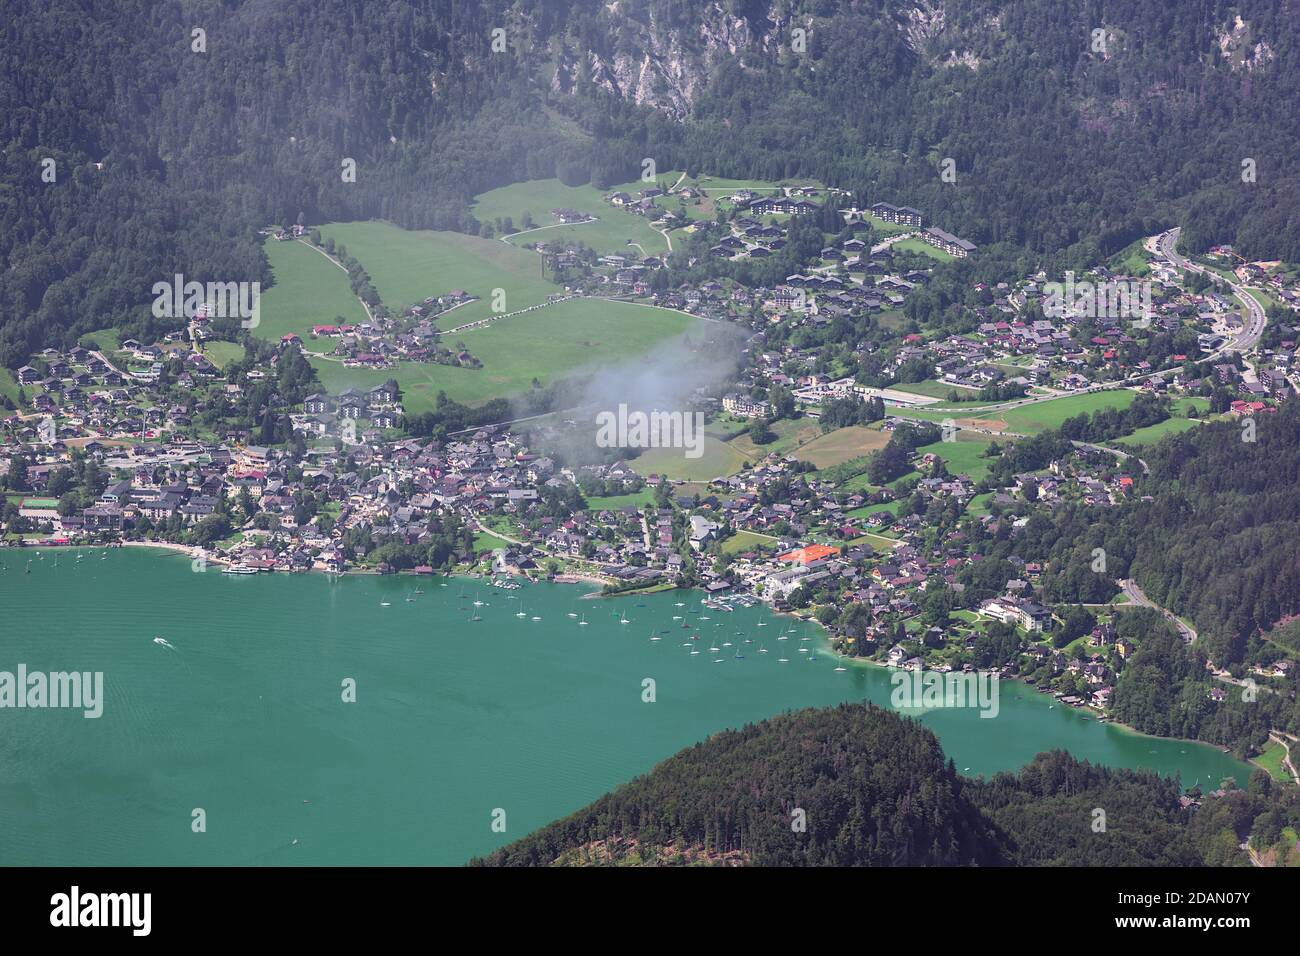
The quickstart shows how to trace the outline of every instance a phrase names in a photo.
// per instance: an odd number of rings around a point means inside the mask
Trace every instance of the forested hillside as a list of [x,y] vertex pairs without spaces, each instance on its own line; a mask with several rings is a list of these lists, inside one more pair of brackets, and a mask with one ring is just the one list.
[[[858,199],[906,202],[995,254],[1053,265],[1089,263],[1163,224],[1183,222],[1185,243],[1235,242],[1247,254],[1300,260],[1300,229],[1293,212],[1300,160],[1296,3],[1133,0],[1062,5],[1041,0],[730,0],[726,3],[418,0],[382,5],[353,0],[157,4],[140,0],[21,0],[8,8],[0,50],[0,362],[14,367],[35,347],[112,324],[147,334],[149,288],[177,271],[202,282],[268,278],[255,230],[266,223],[384,217],[409,227],[474,229],[468,200],[480,190],[531,177],[609,185],[635,177],[648,156],[658,167],[738,177],[810,176],[850,189]],[[357,161],[355,183],[340,175],[344,159]],[[504,29],[505,50],[492,51],[492,29]],[[1254,160],[1256,182],[1242,183],[1245,159]],[[939,177],[944,159],[954,160],[955,181]]]
[[[980,782],[959,777],[932,734],[914,721],[870,705],[845,705],[833,709],[800,711],[715,736],[664,761],[653,770],[585,808],[477,862],[481,865],[994,865],[1181,866],[1246,864],[1236,845],[1252,833],[1269,842],[1278,828],[1295,823],[1300,809],[1290,791],[1275,793],[1262,771],[1252,778],[1250,789],[1210,801],[1198,812],[1180,805],[1178,784],[1149,772],[1114,771],[1080,762],[1061,751],[1041,755],[1019,772]],[[1096,829],[1097,808],[1105,810],[1104,829]]]

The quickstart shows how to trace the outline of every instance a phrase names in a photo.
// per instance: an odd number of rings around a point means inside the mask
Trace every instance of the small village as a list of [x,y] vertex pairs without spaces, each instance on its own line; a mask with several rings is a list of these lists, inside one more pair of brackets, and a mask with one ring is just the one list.
[[[1023,471],[949,468],[948,442],[979,432],[989,462],[1026,435],[946,418],[942,426],[909,415],[972,400],[1016,405],[1125,386],[1146,396],[1155,421],[1169,417],[1169,402],[1205,401],[1199,368],[1213,368],[1211,411],[1245,418],[1270,411],[1295,388],[1296,329],[1275,323],[1256,354],[1230,348],[1244,332],[1242,318],[1221,287],[1190,288],[1169,262],[1152,260],[1148,312],[1111,318],[1087,304],[1052,307],[1053,284],[1045,273],[970,289],[963,331],[916,331],[889,317],[932,280],[934,260],[901,244],[916,238],[957,258],[976,252],[973,245],[925,224],[922,211],[883,203],[843,211],[843,231],[802,270],[770,285],[751,285],[723,275],[667,290],[662,258],[536,244],[547,269],[565,281],[565,292],[529,310],[578,296],[632,300],[742,327],[746,341],[736,379],[693,397],[693,406],[732,429],[829,420],[847,409],[902,452],[895,473],[866,481],[872,454],[819,470],[795,454],[762,450],[729,474],[689,481],[635,467],[634,459],[568,463],[549,452],[562,427],[535,432],[490,424],[430,438],[411,434],[398,381],[330,393],[318,386],[307,357],[376,370],[420,360],[480,367],[469,351],[444,349],[435,320],[477,300],[458,288],[395,312],[379,307],[367,322],[314,324],[309,337],[287,334],[222,367],[208,357],[224,333],[203,310],[158,344],[125,339],[118,349],[46,349],[16,373],[26,403],[4,420],[5,544],[32,547],[151,543],[179,550],[213,572],[466,573],[505,584],[515,577],[589,582],[611,595],[695,586],[721,611],[741,601],[818,619],[839,654],[912,670],[999,670],[1101,715],[1131,646],[1115,634],[1113,605],[1072,614],[1042,593],[1040,565],[1010,553],[1016,577],[992,592],[979,583],[982,544],[1016,537],[1035,512],[1069,503],[1102,510],[1140,493],[1144,463],[1124,452],[1082,440]],[[818,189],[794,187],[775,197],[738,190],[718,223],[697,222],[705,260],[764,260],[798,238],[798,220],[819,216]],[[844,348],[800,344],[847,321],[867,322],[875,333]],[[653,188],[607,200],[659,221],[667,191]],[[1269,284],[1280,301],[1300,302],[1300,289],[1257,267],[1241,267],[1238,280]],[[1099,266],[1078,279],[1101,287],[1138,281]],[[871,247],[856,236],[883,223],[899,229]],[[555,209],[563,224],[591,221],[575,210]]]

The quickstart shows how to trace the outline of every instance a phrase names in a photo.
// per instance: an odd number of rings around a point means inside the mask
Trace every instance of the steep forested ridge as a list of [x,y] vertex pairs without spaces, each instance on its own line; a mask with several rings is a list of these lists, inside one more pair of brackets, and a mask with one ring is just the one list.
[[[1148,771],[1120,771],[1092,766],[1059,751],[1039,755],[1022,770],[979,781],[958,777],[932,733],[916,722],[871,705],[846,704],[832,709],[799,711],[718,735],[681,752],[578,812],[475,862],[495,866],[578,865],[848,865],[871,866],[966,865],[1182,866],[1244,864],[1237,842],[1252,833],[1270,842],[1278,829],[1300,819],[1300,806],[1291,790],[1276,792],[1261,770],[1252,778],[1249,792],[1232,792],[1196,811],[1180,804],[1179,784]],[[800,810],[807,829],[794,825]]]
[[[804,711],[717,735],[668,759],[649,773],[582,810],[491,856],[492,864],[531,865],[550,863],[568,851],[600,841],[618,856],[618,838],[634,838],[648,853],[654,848],[692,848],[705,858],[734,859],[758,865],[993,865],[1005,862],[998,838],[962,792],[963,785],[930,732],[877,708],[845,705],[828,711]],[[807,830],[797,829],[800,810]]]
[[[35,346],[129,319],[143,320],[152,282],[178,271],[199,281],[267,278],[254,229],[267,223],[383,216],[411,228],[473,228],[467,203],[475,192],[513,180],[550,176],[607,186],[638,174],[641,161],[727,176],[810,176],[851,189],[861,199],[911,203],[941,225],[991,248],[1002,242],[1056,265],[1090,263],[1160,225],[1183,222],[1186,243],[1236,242],[1247,254],[1300,259],[1300,228],[1293,205],[1300,154],[1296,0],[1166,2],[1133,0],[1062,5],[1042,0],[730,0],[726,3],[424,0],[378,5],[357,0],[248,0],[226,4],[151,3],[146,0],[19,0],[0,29],[0,261],[0,361],[15,366]],[[347,157],[358,163],[357,182],[343,183],[339,165]],[[491,52],[491,30],[504,29],[508,50]],[[1241,182],[1241,161],[1256,161],[1257,182]],[[58,162],[56,183],[40,180],[46,157]],[[941,181],[938,166],[953,158],[957,181]],[[794,28],[808,30],[804,52],[793,50]],[[203,28],[206,53],[193,52],[194,28]],[[1092,48],[1097,29],[1106,31],[1104,51]]]

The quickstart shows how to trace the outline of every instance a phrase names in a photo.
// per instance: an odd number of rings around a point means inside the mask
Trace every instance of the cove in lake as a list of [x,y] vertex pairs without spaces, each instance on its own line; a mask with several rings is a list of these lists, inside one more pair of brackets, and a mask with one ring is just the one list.
[[[839,673],[817,625],[774,615],[763,606],[728,613],[700,609],[700,593],[681,591],[607,600],[578,600],[588,587],[536,583],[511,592],[466,579],[317,575],[224,576],[215,566],[195,574],[187,557],[142,549],[33,551],[0,550],[0,669],[103,671],[103,716],[93,721],[72,710],[0,710],[0,865],[216,865],[461,864],[567,814],[712,733],[794,709],[866,700],[889,707],[889,671],[856,664]],[[1250,769],[1210,746],[1141,736],[1091,719],[1013,681],[1005,681],[997,719],[981,719],[976,708],[920,713],[960,770],[972,776],[1019,768],[1041,750],[1061,748],[1096,763],[1181,774],[1183,785],[1215,786],[1228,775],[1244,785]],[[642,680],[655,679],[657,702],[642,702]],[[206,812],[206,833],[190,830],[195,808]],[[356,703],[342,702],[344,679],[356,681]],[[506,833],[492,832],[496,809],[505,810]],[[689,628],[673,617],[689,611]]]

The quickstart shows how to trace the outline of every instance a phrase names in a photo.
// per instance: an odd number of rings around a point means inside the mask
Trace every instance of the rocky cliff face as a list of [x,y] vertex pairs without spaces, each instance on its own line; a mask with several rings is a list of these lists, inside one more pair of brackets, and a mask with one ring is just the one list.
[[742,64],[773,59],[783,43],[789,44],[790,21],[773,12],[759,22],[731,14],[719,3],[709,3],[691,13],[692,25],[670,24],[650,10],[639,10],[626,0],[607,5],[610,35],[618,38],[613,50],[603,52],[562,49],[550,80],[553,91],[566,93],[584,79],[617,96],[680,118],[689,112],[712,67],[723,57],[735,58]]

